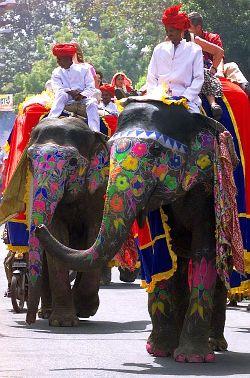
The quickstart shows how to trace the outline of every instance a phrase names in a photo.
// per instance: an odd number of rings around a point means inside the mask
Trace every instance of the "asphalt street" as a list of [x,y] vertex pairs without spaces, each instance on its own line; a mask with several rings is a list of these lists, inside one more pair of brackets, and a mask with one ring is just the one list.
[[0,249],[0,377],[117,377],[176,377],[250,377],[250,312],[245,311],[247,303],[241,303],[239,307],[227,309],[227,320],[225,333],[229,346],[228,351],[224,353],[218,353],[216,362],[211,364],[185,364],[175,363],[171,358],[155,358],[148,355],[145,349],[145,344],[151,328],[150,320],[147,311],[147,296],[144,290],[140,288],[140,281],[130,284],[120,282],[118,271],[113,268],[112,285],[100,289],[100,306],[96,315],[88,320],[81,320],[79,327],[69,328],[50,328],[47,321],[38,319],[34,325],[28,326],[25,322],[25,313],[17,314],[13,313],[10,299],[2,297],[7,285],[2,262],[6,253],[5,247],[1,241]]

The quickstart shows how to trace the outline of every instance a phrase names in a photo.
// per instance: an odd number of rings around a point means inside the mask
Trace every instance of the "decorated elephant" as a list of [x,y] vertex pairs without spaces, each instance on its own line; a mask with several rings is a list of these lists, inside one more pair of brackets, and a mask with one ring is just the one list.
[[[68,270],[48,255],[44,253],[34,232],[37,225],[41,223],[47,224],[52,233],[66,245],[79,249],[82,245],[91,246],[97,235],[101,221],[109,167],[109,152],[106,145],[106,137],[100,133],[93,133],[82,120],[72,117],[60,119],[50,120],[44,119],[33,129],[28,148],[24,154],[12,180],[12,187],[18,180],[18,175],[21,181],[20,188],[18,192],[20,203],[25,202],[27,207],[26,212],[29,223],[29,259],[30,281],[27,316],[26,320],[29,324],[35,321],[39,301],[41,295],[42,305],[38,315],[43,318],[49,318],[50,325],[57,326],[69,326],[76,325],[78,321],[77,316],[86,317],[94,315],[99,305],[98,295],[100,276],[100,268],[82,275],[78,274],[72,290],[70,284]],[[3,205],[9,209],[7,196]],[[26,193],[22,193],[26,187]],[[22,184],[25,179],[26,185]]]
[[[233,257],[234,266],[240,266],[231,250],[234,237],[239,237],[239,250],[241,246],[237,220],[234,235],[229,234],[235,200],[231,176],[232,168],[237,159],[230,141],[230,136],[219,123],[199,114],[191,114],[183,106],[173,105],[166,106],[160,102],[150,101],[147,102],[133,102],[127,105],[119,117],[117,130],[108,143],[111,149],[110,162],[110,171],[102,221],[98,236],[92,247],[86,250],[77,250],[65,247],[53,237],[44,226],[38,227],[36,233],[43,246],[67,266],[75,270],[88,272],[101,266],[104,262],[109,261],[120,248],[127,236],[135,219],[141,227],[148,212],[165,205],[173,233],[173,248],[177,256],[177,269],[170,279],[160,281],[153,293],[149,294],[149,312],[152,320],[153,328],[147,343],[147,351],[156,356],[163,356],[174,354],[175,360],[181,362],[214,362],[214,354],[208,342],[217,272],[227,285],[229,278],[229,260]],[[189,259],[189,279],[188,283],[187,272]],[[230,202],[231,207],[222,207]],[[229,164],[225,170],[224,161]],[[221,225],[227,221],[227,228]],[[222,178],[227,178],[227,185]]]

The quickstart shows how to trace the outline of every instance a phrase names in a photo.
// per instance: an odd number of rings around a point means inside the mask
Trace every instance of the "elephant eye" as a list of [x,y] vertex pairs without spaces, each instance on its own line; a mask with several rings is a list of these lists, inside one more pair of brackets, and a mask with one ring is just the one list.
[[156,157],[161,155],[162,149],[159,145],[155,144],[156,145],[151,145],[149,149],[150,153],[154,156]]
[[70,166],[76,166],[77,164],[77,159],[75,158],[71,158],[69,162]]

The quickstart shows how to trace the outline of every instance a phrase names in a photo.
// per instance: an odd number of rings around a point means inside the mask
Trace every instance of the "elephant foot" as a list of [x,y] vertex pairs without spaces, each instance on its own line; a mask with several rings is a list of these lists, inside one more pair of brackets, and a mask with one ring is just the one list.
[[226,351],[228,347],[228,344],[224,336],[222,336],[217,338],[213,337],[210,337],[209,340],[209,344],[210,348],[214,351]]
[[52,312],[52,308],[50,307],[41,307],[38,311],[38,318],[43,319],[49,319],[49,316],[50,318]]
[[170,345],[166,340],[168,340],[168,338],[167,337],[164,341],[159,339],[151,334],[148,339],[146,345],[146,349],[148,353],[155,357],[168,357],[172,355],[175,348],[175,346],[174,345]]
[[82,301],[75,304],[76,309],[76,313],[78,317],[83,318],[88,318],[95,315],[99,307],[99,296],[98,294],[93,297],[90,298],[82,299]]
[[110,284],[111,282],[111,268],[109,267],[104,267],[102,271],[100,283],[100,285],[104,285],[105,286]]
[[36,322],[36,312],[29,310],[28,309],[26,316],[26,322],[29,326],[30,325]]
[[185,344],[184,346],[180,346],[175,350],[174,354],[174,358],[176,362],[182,362],[197,363],[210,362],[214,362],[215,360],[215,355],[213,351],[207,346],[207,347],[201,344],[195,344],[197,345],[189,344]]
[[62,309],[61,311],[53,311],[49,318],[49,325],[55,327],[74,327],[79,325],[79,320],[77,316],[71,313],[67,314],[66,311],[64,313]]
[[130,270],[126,268],[124,269],[119,267],[120,275],[120,280],[127,283],[131,283],[134,282],[138,275],[139,270],[137,269],[133,270],[135,271],[130,271]]

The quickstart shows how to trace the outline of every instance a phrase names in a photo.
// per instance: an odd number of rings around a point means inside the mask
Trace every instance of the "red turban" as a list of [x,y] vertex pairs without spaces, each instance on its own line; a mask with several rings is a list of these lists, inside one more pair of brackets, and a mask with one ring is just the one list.
[[188,17],[186,13],[184,12],[179,12],[180,8],[181,8],[182,4],[178,4],[180,5],[173,6],[166,9],[163,14],[162,18],[162,22],[165,26],[172,27],[172,28],[184,31],[190,28],[190,22]]
[[113,98],[115,95],[115,90],[114,86],[113,86],[109,84],[105,84],[100,87],[101,92],[106,92],[110,93]]
[[77,53],[77,49],[75,45],[73,44],[68,43],[64,44],[55,44],[52,49],[52,52],[54,56],[59,57],[68,56],[72,57]]

